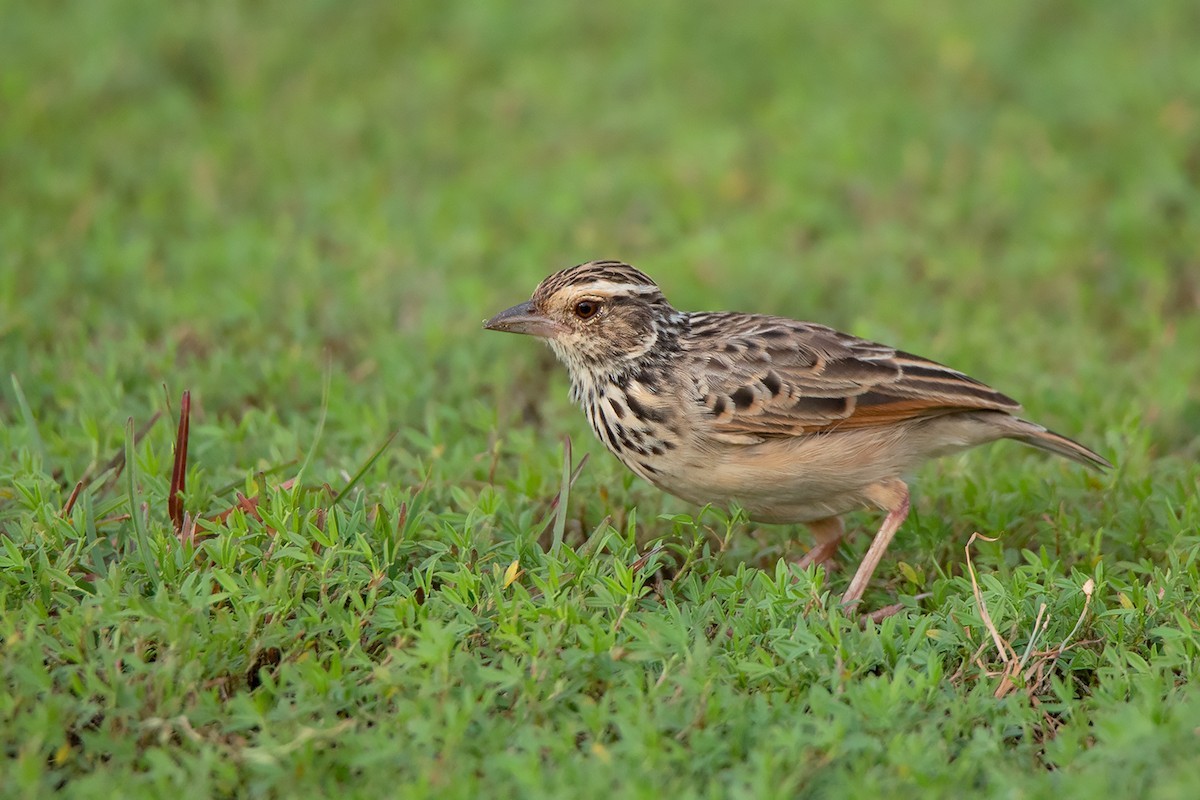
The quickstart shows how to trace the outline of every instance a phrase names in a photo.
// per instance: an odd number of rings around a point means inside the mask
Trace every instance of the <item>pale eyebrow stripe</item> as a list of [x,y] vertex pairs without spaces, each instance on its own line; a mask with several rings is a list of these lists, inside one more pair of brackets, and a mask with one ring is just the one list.
[[598,280],[583,285],[578,288],[587,291],[594,291],[615,294],[623,293],[636,294],[654,294],[660,291],[657,286],[641,284],[621,283],[615,283],[610,281]]

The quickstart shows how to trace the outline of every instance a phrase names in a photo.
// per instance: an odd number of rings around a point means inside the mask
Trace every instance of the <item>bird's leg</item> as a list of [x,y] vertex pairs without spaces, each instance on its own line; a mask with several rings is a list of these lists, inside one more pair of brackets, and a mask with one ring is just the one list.
[[828,570],[832,565],[832,560],[844,535],[844,527],[840,517],[830,517],[808,522],[807,525],[813,533],[815,543],[796,564],[801,569],[807,569],[810,565],[818,564],[825,565]]
[[843,605],[848,606],[859,602],[867,585],[898,529],[908,515],[910,506],[908,489],[905,483],[897,479],[870,488],[868,495],[870,499],[888,511],[887,515],[858,568],[842,599]]

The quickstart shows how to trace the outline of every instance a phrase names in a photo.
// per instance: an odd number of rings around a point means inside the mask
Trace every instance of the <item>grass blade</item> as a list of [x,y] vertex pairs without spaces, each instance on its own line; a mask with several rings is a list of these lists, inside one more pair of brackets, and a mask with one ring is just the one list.
[[[111,471],[113,473],[102,487],[101,492],[106,492],[115,486],[125,465],[127,454],[127,447],[122,447],[99,471],[93,474],[91,469],[87,470],[80,479],[86,488],[93,482]],[[161,411],[156,411],[151,417],[134,435],[134,446],[136,447],[162,416]]]
[[188,446],[190,423],[190,391],[186,390],[182,393],[180,417],[177,434],[173,467],[168,499],[168,512],[177,535],[182,532],[184,519],[182,494],[186,488],[186,475],[188,455]]
[[136,437],[133,420],[131,416],[127,422],[127,432],[125,454],[125,469],[127,480],[131,519],[135,532],[137,547],[145,564],[146,570],[156,590],[160,585],[160,577],[154,555],[151,549],[148,535],[138,505],[136,483],[135,447]]
[[347,484],[332,500],[331,506],[336,506],[360,481],[366,473],[382,455],[400,432],[397,428],[367,460],[353,476]]
[[32,446],[44,470],[46,468],[47,460],[45,447],[33,413],[21,386],[20,382],[15,373],[10,373],[12,383],[18,406],[21,412],[23,420],[30,433]]
[[561,484],[557,505],[551,551],[556,553],[560,548],[565,534],[566,516],[567,506],[572,482],[571,478],[572,468],[572,443],[570,437],[565,436],[563,446],[563,458]]
[[327,417],[331,387],[332,361],[327,359],[323,382],[322,398],[320,413],[312,442],[300,467],[294,479],[294,493],[292,497],[293,507],[297,503],[307,471],[314,459],[320,443]]

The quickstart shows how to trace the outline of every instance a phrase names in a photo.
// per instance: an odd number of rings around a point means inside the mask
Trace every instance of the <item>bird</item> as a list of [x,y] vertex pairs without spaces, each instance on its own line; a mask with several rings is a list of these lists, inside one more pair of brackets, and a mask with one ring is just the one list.
[[872,508],[886,515],[841,599],[845,608],[857,604],[911,506],[908,476],[923,462],[997,440],[1012,439],[1100,470],[1112,468],[1110,461],[1080,443],[1015,415],[1022,407],[1013,399],[964,373],[922,357],[815,323],[762,314],[731,312],[683,312],[672,307],[655,281],[632,265],[616,260],[596,260],[563,269],[542,280],[528,300],[498,313],[483,324],[489,330],[530,335],[544,340],[569,373],[571,399],[581,406],[596,437],[631,471],[668,494],[697,505],[738,506],[758,524],[807,524],[816,542],[798,563],[802,567],[830,562],[845,534],[841,514]]

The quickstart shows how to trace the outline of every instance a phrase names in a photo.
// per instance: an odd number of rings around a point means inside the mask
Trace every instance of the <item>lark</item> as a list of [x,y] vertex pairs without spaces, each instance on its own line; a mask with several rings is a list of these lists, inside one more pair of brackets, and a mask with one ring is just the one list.
[[1001,439],[1013,439],[1094,468],[1111,468],[1106,459],[1075,441],[1016,416],[1020,404],[968,375],[930,360],[814,323],[752,313],[687,313],[673,308],[651,277],[620,261],[593,261],[559,271],[539,283],[530,300],[499,313],[484,324],[486,329],[531,335],[545,340],[569,372],[572,399],[581,405],[596,436],[630,470],[667,493],[698,505],[741,506],[752,520],[763,523],[806,523],[816,541],[799,565],[828,562],[845,534],[840,515],[862,508],[883,510],[887,514],[842,598],[844,605],[856,604],[910,508],[907,478],[921,462]]

